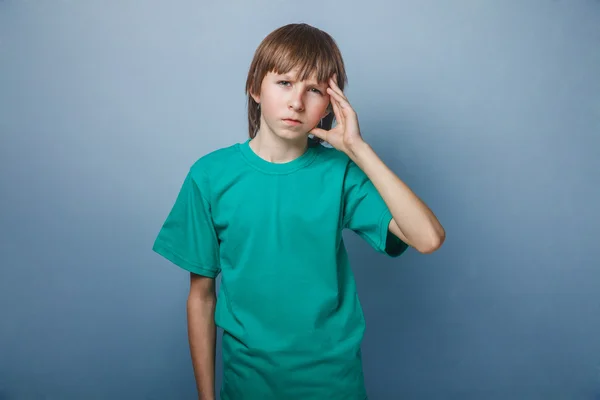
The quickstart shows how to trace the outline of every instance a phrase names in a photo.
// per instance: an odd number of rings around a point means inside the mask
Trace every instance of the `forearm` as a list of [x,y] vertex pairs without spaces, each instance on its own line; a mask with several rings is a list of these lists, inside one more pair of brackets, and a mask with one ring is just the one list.
[[424,202],[420,200],[404,182],[392,171],[385,164],[366,142],[361,141],[350,149],[349,156],[365,173],[376,188],[389,209],[397,226],[408,243],[419,251],[425,253],[432,252],[440,246],[446,236],[443,228],[436,217]]
[[187,302],[188,335],[191,354],[198,393],[199,400],[215,400],[215,358],[216,336],[216,328],[214,320],[214,314],[216,301],[214,295],[206,298],[202,298],[190,296]]

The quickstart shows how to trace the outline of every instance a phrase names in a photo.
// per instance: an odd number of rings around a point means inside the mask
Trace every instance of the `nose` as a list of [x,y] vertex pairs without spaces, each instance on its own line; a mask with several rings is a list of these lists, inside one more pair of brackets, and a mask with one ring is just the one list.
[[300,112],[304,110],[303,95],[303,91],[301,90],[294,90],[290,95],[290,97],[288,101],[288,107],[293,110],[297,112]]

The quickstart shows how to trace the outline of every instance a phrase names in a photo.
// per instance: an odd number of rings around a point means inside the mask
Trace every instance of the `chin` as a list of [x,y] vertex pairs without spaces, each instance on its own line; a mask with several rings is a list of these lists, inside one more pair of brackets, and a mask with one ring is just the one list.
[[291,130],[284,130],[282,131],[276,132],[275,135],[282,139],[287,140],[291,140],[293,141],[308,137],[308,132],[306,132],[298,130],[297,131]]

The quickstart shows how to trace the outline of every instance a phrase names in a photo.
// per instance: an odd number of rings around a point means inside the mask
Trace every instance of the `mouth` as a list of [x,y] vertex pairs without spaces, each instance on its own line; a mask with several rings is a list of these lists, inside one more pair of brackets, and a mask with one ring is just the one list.
[[289,125],[296,126],[301,124],[302,122],[298,120],[294,119],[283,119],[283,122]]

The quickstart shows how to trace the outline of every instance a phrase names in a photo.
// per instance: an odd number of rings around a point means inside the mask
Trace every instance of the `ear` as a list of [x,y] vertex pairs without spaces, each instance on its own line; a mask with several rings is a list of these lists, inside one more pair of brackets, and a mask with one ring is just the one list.
[[253,93],[250,93],[251,97],[253,98],[256,103],[260,104],[260,95],[257,95]]

